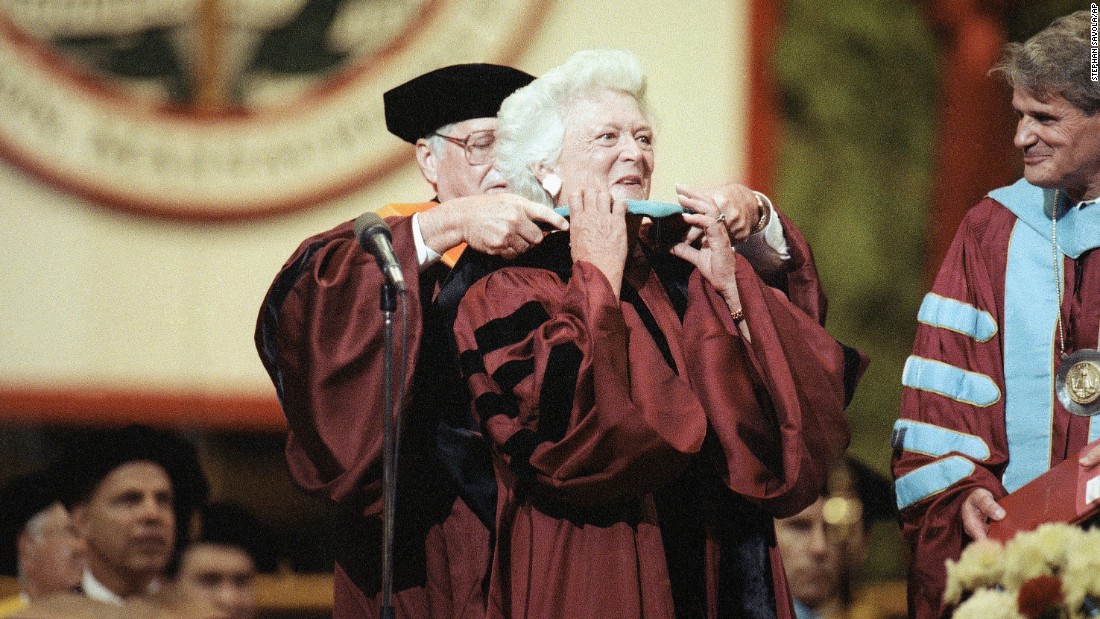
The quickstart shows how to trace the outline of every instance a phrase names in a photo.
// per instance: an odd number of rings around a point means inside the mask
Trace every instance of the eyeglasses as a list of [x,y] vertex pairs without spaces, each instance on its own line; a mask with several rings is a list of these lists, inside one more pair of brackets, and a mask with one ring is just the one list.
[[438,133],[432,134],[463,148],[467,162],[471,165],[484,165],[492,163],[495,158],[495,134],[493,130],[474,131],[463,140]]

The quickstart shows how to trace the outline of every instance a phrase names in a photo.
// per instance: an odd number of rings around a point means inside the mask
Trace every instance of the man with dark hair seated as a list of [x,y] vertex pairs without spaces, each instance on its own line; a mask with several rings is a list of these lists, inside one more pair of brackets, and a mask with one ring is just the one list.
[[887,478],[856,459],[849,457],[829,475],[830,485],[813,504],[793,516],[775,520],[776,542],[780,549],[797,619],[818,619],[842,614],[852,600],[851,585],[868,554],[871,528],[876,521],[894,520],[896,516],[892,484]]
[[193,446],[175,433],[133,424],[125,428],[84,434],[64,449],[57,466],[68,482],[67,492],[76,529],[88,547],[88,565],[82,580],[83,593],[94,599],[117,604],[132,596],[156,592],[186,532],[194,509],[206,502],[208,486]]
[[201,531],[198,539],[191,542],[183,549],[175,576],[175,584],[181,596],[209,600],[217,610],[225,614],[226,619],[252,619],[257,613],[255,578],[259,563],[273,563],[263,560],[265,539],[262,525],[245,507],[234,503],[222,502],[209,505],[201,514]]

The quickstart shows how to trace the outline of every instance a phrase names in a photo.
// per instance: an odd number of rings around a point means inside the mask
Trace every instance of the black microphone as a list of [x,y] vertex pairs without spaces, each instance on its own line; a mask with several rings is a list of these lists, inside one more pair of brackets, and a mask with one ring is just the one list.
[[373,255],[387,280],[400,292],[404,292],[406,288],[399,262],[393,251],[391,241],[392,237],[388,225],[375,212],[367,212],[358,217],[353,224],[354,234],[362,248]]

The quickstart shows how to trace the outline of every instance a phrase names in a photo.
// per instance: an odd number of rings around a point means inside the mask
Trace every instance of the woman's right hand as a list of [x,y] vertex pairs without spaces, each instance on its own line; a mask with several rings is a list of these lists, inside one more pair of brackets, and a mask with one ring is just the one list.
[[628,249],[628,236],[625,201],[612,199],[610,192],[606,188],[594,189],[580,189],[567,197],[570,210],[570,237],[571,255],[574,262],[584,261],[593,264],[606,276],[617,298],[619,296]]

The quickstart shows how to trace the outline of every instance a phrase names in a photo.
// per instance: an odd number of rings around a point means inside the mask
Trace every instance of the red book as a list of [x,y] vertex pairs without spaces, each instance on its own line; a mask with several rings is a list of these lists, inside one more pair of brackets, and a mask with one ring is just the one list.
[[1100,465],[1082,467],[1077,460],[1089,450],[1100,443],[1098,440],[1082,448],[1076,457],[1067,459],[1000,500],[999,504],[1005,509],[1006,515],[1003,520],[990,522],[988,533],[991,538],[1004,542],[1019,532],[1032,530],[1047,522],[1081,523],[1100,513]]

